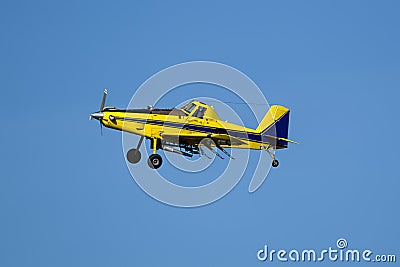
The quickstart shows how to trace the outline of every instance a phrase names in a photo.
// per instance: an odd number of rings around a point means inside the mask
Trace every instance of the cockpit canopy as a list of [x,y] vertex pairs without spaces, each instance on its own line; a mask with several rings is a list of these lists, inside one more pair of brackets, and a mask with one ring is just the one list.
[[192,101],[179,108],[189,116],[200,118],[211,118],[216,120],[220,120],[219,116],[216,114],[213,107],[201,102],[197,101]]
[[182,110],[186,113],[188,114],[192,113],[193,110],[196,106],[196,104],[192,101],[188,103],[180,108]]

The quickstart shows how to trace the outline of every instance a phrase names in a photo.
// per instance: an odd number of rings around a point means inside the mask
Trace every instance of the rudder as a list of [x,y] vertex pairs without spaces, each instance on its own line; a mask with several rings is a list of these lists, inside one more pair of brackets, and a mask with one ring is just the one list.
[[269,110],[257,128],[256,131],[263,135],[277,137],[278,139],[278,145],[287,146],[288,142],[284,140],[279,140],[279,138],[288,139],[289,116],[290,110],[285,107],[277,105],[273,105]]

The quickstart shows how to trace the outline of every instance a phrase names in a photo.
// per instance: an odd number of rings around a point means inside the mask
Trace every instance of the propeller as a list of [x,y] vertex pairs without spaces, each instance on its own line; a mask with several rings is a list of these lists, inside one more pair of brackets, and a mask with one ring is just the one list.
[[[104,89],[103,96],[100,108],[100,112],[102,112],[104,108],[107,95],[107,89]],[[99,120],[101,133],[101,136],[103,136],[102,124],[101,120]]]
[[101,103],[99,112],[94,113],[90,115],[90,120],[94,119],[92,118],[99,120],[100,126],[101,136],[103,136],[102,125],[103,113],[102,113],[104,109],[105,104],[107,95],[107,89],[104,89],[104,91],[102,101]]
[[107,94],[107,89],[104,89],[103,97],[102,100],[100,108],[100,112],[102,112],[104,108],[105,103]]

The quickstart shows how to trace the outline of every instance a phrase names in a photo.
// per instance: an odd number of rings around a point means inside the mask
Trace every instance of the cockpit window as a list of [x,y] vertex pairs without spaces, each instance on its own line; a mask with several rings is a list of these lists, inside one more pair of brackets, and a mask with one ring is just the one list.
[[186,104],[186,105],[182,107],[182,111],[183,110],[189,114],[191,113],[196,106],[196,105],[192,103],[190,103]]
[[195,112],[194,111],[193,117],[203,118],[204,114],[206,110],[206,108],[201,106],[199,107],[198,108]]

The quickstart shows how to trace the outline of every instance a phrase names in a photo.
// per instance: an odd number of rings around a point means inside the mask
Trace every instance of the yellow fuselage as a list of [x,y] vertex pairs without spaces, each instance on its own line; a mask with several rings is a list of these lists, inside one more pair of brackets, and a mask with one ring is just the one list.
[[241,148],[254,149],[262,149],[271,144],[263,142],[262,138],[259,138],[260,134],[255,130],[238,125],[211,118],[199,118],[188,116],[167,115],[161,114],[139,113],[124,111],[111,110],[103,110],[104,116],[102,120],[103,125],[109,128],[115,129],[155,139],[165,139],[165,136],[182,136],[189,137],[191,136],[218,137],[227,132],[232,137],[242,142],[234,142],[229,145],[220,144],[223,147]]

